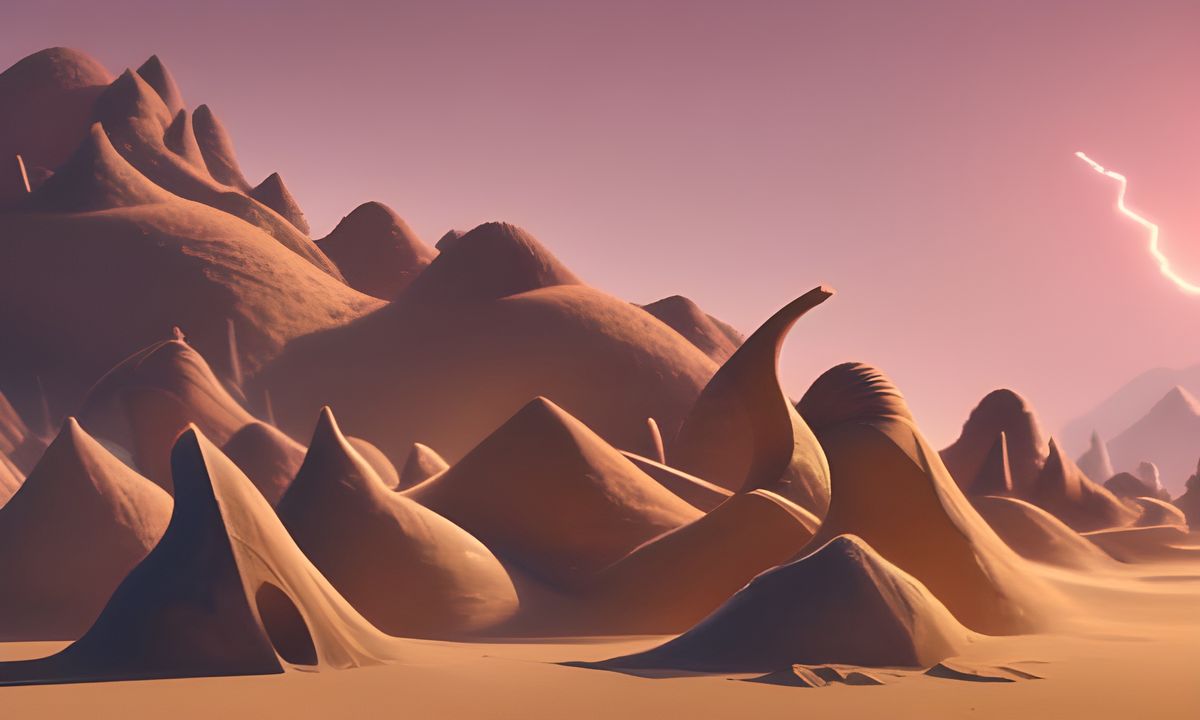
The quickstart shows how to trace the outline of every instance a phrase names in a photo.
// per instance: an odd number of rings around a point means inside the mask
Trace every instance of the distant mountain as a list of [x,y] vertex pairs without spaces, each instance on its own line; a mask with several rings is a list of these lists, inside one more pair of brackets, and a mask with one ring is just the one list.
[[1157,466],[1163,484],[1174,497],[1183,492],[1185,481],[1193,472],[1200,454],[1200,402],[1193,393],[1181,386],[1175,386],[1168,391],[1146,414],[1110,441],[1108,445],[1114,469],[1127,471],[1137,467],[1143,461],[1151,461]]
[[[1064,448],[1073,456],[1078,456],[1088,449],[1090,436],[1094,430],[1108,442],[1134,423],[1157,401],[1175,386],[1180,386],[1194,395],[1200,395],[1200,363],[1183,369],[1155,368],[1140,374],[1089,411],[1067,423],[1060,434]],[[1133,469],[1116,467],[1117,471]]]

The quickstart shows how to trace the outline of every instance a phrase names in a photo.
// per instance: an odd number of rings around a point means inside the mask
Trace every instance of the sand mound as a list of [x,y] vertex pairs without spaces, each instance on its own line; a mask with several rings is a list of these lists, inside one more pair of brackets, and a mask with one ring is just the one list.
[[172,75],[157,55],[153,55],[135,70],[139,76],[154,90],[167,108],[173,114],[177,114],[183,111],[185,106],[181,93]]
[[254,421],[243,426],[228,439],[221,448],[223,453],[242,470],[272,506],[276,505],[293,481],[304,459],[305,448],[272,426],[262,422]]
[[[92,108],[96,99],[113,79],[108,71],[86,54],[66,48],[57,47],[40,51],[24,58],[0,74],[0,158],[7,162],[17,154],[21,154],[27,169],[42,168],[53,170],[62,164],[86,137],[92,122]],[[0,196],[0,207],[24,199],[18,196]]]
[[[861,407],[856,416],[830,412],[831,424],[826,425],[822,415],[811,413],[813,428],[828,457],[833,497],[828,513],[810,547],[816,548],[841,534],[856,534],[894,563],[920,580],[969,628],[990,634],[1017,634],[1041,627],[1055,611],[1055,593],[1031,574],[1028,565],[1006,545],[971,506],[911,420],[898,392],[882,372],[864,364],[848,363],[830,369],[813,383],[824,407]],[[878,402],[853,401],[869,389],[881,396]],[[806,393],[799,406],[813,407]]]
[[478,226],[442,250],[435,260],[411,283],[409,293],[423,301],[444,302],[460,302],[490,300],[557,285],[581,284],[580,280],[531,235],[519,227],[506,223],[491,222]]
[[822,517],[829,503],[829,467],[810,429],[781,388],[778,373],[778,358],[787,332],[807,312],[833,295],[833,290],[820,286],[787,305],[761,325],[713,376],[687,416],[669,452],[673,466],[737,492],[759,488],[775,491]]
[[[292,342],[279,360],[255,379],[250,398],[269,390],[281,429],[293,435],[307,431],[312,408],[327,404],[336,407],[343,424],[384,451],[395,465],[402,466],[415,442],[428,444],[453,463],[534,396],[550,397],[618,448],[644,443],[646,417],[654,417],[669,438],[714,370],[712,362],[685,339],[636,307],[582,284],[555,285],[497,299],[443,303],[439,298],[458,297],[456,287],[473,282],[474,273],[494,272],[502,277],[475,287],[483,297],[502,287],[526,286],[527,275],[508,276],[504,263],[488,266],[488,248],[502,231],[486,227],[461,238],[453,251],[440,254],[399,299],[358,322]],[[545,256],[524,254],[530,263],[542,267]],[[468,261],[473,246],[481,246],[481,259]],[[542,279],[560,276],[555,261]],[[444,291],[433,290],[440,278],[448,284]],[[354,372],[328,372],[337,368],[354,368]],[[449,269],[435,271],[444,262]]]
[[1027,493],[1026,499],[1050,512],[1074,529],[1081,532],[1127,525],[1134,519],[1135,514],[1110,492],[1087,478],[1069,458],[1062,454],[1057,444],[1052,439],[1049,444],[1049,455],[1035,484]]
[[346,668],[396,660],[402,643],[377,631],[340,596],[295,545],[263,497],[248,479],[195,428],[188,428],[172,453],[176,504],[167,531],[153,551],[122,582],[89,632],[57,655],[38,660],[0,663],[0,683],[17,684],[279,673],[286,668]]
[[0,582],[5,588],[0,595],[0,641],[75,639],[88,629],[125,575],[147,555],[165,531],[171,512],[171,499],[164,491],[114,458],[70,417],[22,487],[0,511]]
[[706,512],[715,508],[723,503],[733,495],[731,491],[651,459],[625,451],[621,453],[640,470],[658,482],[668,490],[695,507]]
[[790,669],[794,664],[840,663],[867,666],[900,666],[925,667],[961,652],[973,637],[920,582],[886,560],[858,537],[838,536],[802,559],[761,574],[697,626],[655,649],[598,663],[600,667],[619,669],[649,668],[710,672],[764,672]]
[[1144,460],[1151,460],[1160,470],[1169,490],[1179,492],[1193,468],[1197,448],[1200,443],[1200,400],[1182,386],[1175,386],[1152,407],[1143,417],[1111,440],[1109,446],[1115,468],[1130,468]]
[[101,124],[95,123],[70,160],[45,182],[31,198],[30,205],[35,211],[46,212],[77,213],[170,202],[174,197],[140,173],[118,154]]
[[344,217],[329,235],[317,241],[319,248],[331,258],[341,271],[350,286],[369,295],[386,300],[395,299],[430,263],[437,253],[425,244],[403,219],[390,208],[380,202],[366,202]]
[[1158,498],[1150,497],[1139,497],[1133,499],[1139,508],[1141,513],[1134,524],[1138,527],[1146,527],[1170,525],[1188,527],[1187,519],[1183,511],[1173,505]]
[[959,438],[940,453],[942,461],[962,489],[969,493],[974,492],[972,487],[1000,433],[1005,433],[1014,492],[1022,498],[1037,480],[1048,453],[1047,443],[1034,410],[1023,397],[1011,390],[999,389],[986,395],[971,413],[964,425]]
[[885,684],[882,680],[874,674],[852,669],[827,665],[811,666],[797,664],[788,669],[776,671],[757,677],[747,679],[746,682],[751,682],[785,686],[813,688],[841,684],[856,686],[875,686]]
[[604,634],[642,634],[682,632],[704,618],[760,572],[793,559],[812,537],[819,522],[811,513],[769,491],[757,490],[733,496],[717,508],[689,524],[649,541],[597,575],[588,583],[586,604],[591,610],[589,631]]
[[640,307],[679,333],[717,363],[724,363],[736,350],[743,341],[742,336],[730,326],[705,313],[691,299],[678,295],[674,295]]
[[1040,679],[1038,676],[1016,669],[1002,666],[998,667],[991,667],[970,665],[959,662],[948,662],[944,661],[936,664],[923,673],[931,677],[954,680],[974,682],[998,682],[1005,683],[1023,680]]
[[203,158],[194,132],[191,117],[186,110],[180,110],[176,115],[164,133],[163,144],[169,150],[179,156],[195,169],[202,172],[206,172]]
[[701,513],[648,477],[589,428],[550,401],[540,397],[532,401],[445,472],[408,491],[409,496],[475,535],[507,562],[512,562],[553,585],[570,585],[621,558],[642,543],[697,518]]
[[1107,447],[1097,432],[1093,432],[1090,441],[1090,445],[1087,451],[1077,459],[1076,463],[1082,472],[1095,482],[1107,485],[1106,481],[1116,474],[1113,468]]
[[280,175],[276,172],[270,175],[250,191],[250,196],[273,210],[287,220],[301,232],[307,235],[310,230],[309,225],[297,201],[284,184]]
[[1080,569],[1093,568],[1110,560],[1092,544],[1048,512],[1026,501],[1010,497],[980,496],[972,499],[972,505],[1006,544],[1024,558],[1052,565]]
[[373,444],[363,439],[351,436],[347,436],[347,441],[371,467],[386,487],[393,490],[397,489],[400,483],[399,474],[395,467],[383,452]]
[[407,490],[444,471],[450,466],[434,449],[420,443],[414,443],[402,469],[396,489],[401,490]]
[[303,551],[357,610],[377,627],[392,635],[419,637],[446,637],[482,630],[508,618],[517,610],[517,596],[511,580],[491,552],[472,536],[444,518],[386,487],[365,460],[353,449],[341,433],[329,409],[324,408],[298,476],[276,510],[284,524]]
[[210,176],[221,184],[235,188],[243,192],[249,192],[251,187],[245,178],[238,163],[231,138],[223,125],[212,111],[208,105],[202,104],[193,111],[193,123],[197,140]]
[[1131,499],[1144,496],[1156,496],[1155,489],[1135,474],[1127,472],[1120,472],[1112,476],[1108,481],[1104,483],[1104,487],[1117,497],[1123,499]]
[[180,338],[155,343],[124,360],[101,378],[86,395],[80,414],[80,422],[94,435],[110,440],[131,451],[139,469],[149,478],[169,489],[171,448],[184,428],[193,422],[217,443],[227,444],[237,431],[256,420],[228,392],[199,353]]
[[1132,563],[1186,559],[1193,560],[1200,559],[1200,549],[1194,546],[1187,528],[1176,525],[1109,529],[1083,533],[1084,537],[1095,544],[1119,562]]

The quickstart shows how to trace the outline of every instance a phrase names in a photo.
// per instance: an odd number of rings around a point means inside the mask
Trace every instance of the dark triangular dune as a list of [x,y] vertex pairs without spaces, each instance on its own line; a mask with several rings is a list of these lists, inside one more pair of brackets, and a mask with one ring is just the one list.
[[161,61],[157,55],[153,55],[137,68],[137,73],[157,94],[171,113],[176,114],[184,110],[185,106],[181,93],[171,73]]
[[655,649],[594,664],[607,669],[657,669],[708,672],[765,672],[788,669],[794,664],[840,663],[867,666],[925,667],[963,651],[973,637],[920,582],[883,558],[861,539],[844,535],[835,537],[804,558],[761,574],[696,627]]
[[163,143],[166,148],[182,158],[190,165],[198,171],[207,172],[199,146],[195,136],[191,117],[186,110],[179,110],[165,132],[163,138]]
[[782,308],[753,333],[709,381],[685,420],[669,452],[672,464],[687,472],[737,492],[761,488],[775,491],[821,517],[829,505],[829,468],[814,435],[781,388],[778,373],[778,358],[787,332],[807,312],[833,295],[833,290],[820,286]]
[[650,478],[578,420],[544,398],[534,399],[447,471],[410,490],[406,494],[474,534],[505,561],[515,563],[553,585],[570,585],[619,559],[641,543],[697,518],[701,513]]
[[396,487],[397,490],[406,490],[413,487],[446,470],[449,466],[444,459],[431,448],[420,443],[414,443],[399,476],[399,481]]
[[246,180],[238,164],[231,139],[224,126],[207,105],[202,104],[193,111],[193,124],[196,137],[210,175],[218,182],[244,192],[249,192],[251,186]]
[[223,453],[241,469],[260,491],[272,506],[276,505],[291,484],[304,459],[305,448],[272,426],[262,422],[255,421],[247,424],[231,435],[221,448]]
[[397,660],[403,644],[378,632],[342,598],[298,549],[253,484],[195,428],[188,428],[172,453],[176,504],[166,534],[150,554],[122,582],[90,630],[62,652],[44,659],[0,663],[0,683],[11,684],[78,682],[281,673],[286,668],[346,668]]
[[343,218],[329,235],[317,241],[318,246],[334,261],[350,285],[361,292],[386,300],[395,299],[430,263],[437,253],[425,244],[400,216],[384,204],[376,202],[367,202],[354,209],[351,213]]
[[115,588],[160,540],[171,514],[172,499],[160,488],[131,470],[83,431],[74,418],[69,418],[19,491],[0,510],[0,583],[6,588],[0,595],[0,641],[77,639],[93,623]]
[[301,470],[277,509],[280,519],[303,551],[357,610],[376,626],[389,634],[411,637],[446,637],[481,631],[506,619],[517,610],[517,595],[508,574],[488,549],[455,524],[388,488],[340,432],[329,408],[323,409]]
[[250,196],[273,210],[286,219],[301,232],[307,235],[310,231],[308,223],[298,203],[285,185],[277,172],[270,175],[250,191]]
[[[913,422],[900,393],[881,371],[863,364],[849,363],[833,367],[814,382],[812,391],[828,412],[806,412],[830,463],[832,503],[810,547],[815,548],[841,534],[857,534],[888,559],[917,578],[969,628],[990,634],[1017,634],[1043,627],[1060,611],[1061,597],[1031,573],[1028,563],[1010,549],[972,507]],[[802,409],[816,406],[807,393],[800,403]],[[849,415],[843,408],[857,408]]]
[[1110,559],[1097,548],[1053,515],[1031,503],[1016,498],[993,496],[979,496],[972,499],[972,505],[1006,544],[1024,558],[1047,564],[1084,570],[1105,564]]

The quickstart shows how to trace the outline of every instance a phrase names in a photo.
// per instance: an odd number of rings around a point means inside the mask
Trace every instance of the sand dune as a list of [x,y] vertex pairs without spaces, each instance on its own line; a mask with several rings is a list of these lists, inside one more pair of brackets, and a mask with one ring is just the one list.
[[703,511],[710,511],[723,503],[733,495],[731,491],[659,462],[627,451],[621,453],[640,470],[657,481],[664,487],[693,506]]
[[1200,547],[1196,546],[1187,529],[1178,525],[1121,528],[1095,531],[1082,534],[1084,537],[1095,544],[1115,559],[1127,563],[1135,563],[1185,559],[1200,560]]
[[679,295],[673,295],[640,307],[653,315],[686,338],[716,363],[724,363],[736,350],[744,339],[736,330],[701,310],[691,299]]
[[829,458],[832,492],[831,506],[810,547],[816,548],[842,534],[856,534],[892,562],[921,581],[967,628],[991,634],[1024,633],[1044,626],[1059,610],[1055,592],[1032,575],[1026,562],[1010,549],[971,506],[913,422],[901,394],[881,371],[861,363],[848,363],[834,367],[818,378],[799,404]]
[[414,443],[401,471],[396,490],[406,490],[413,487],[446,470],[449,466],[444,459],[431,448],[420,443]]
[[543,397],[529,403],[447,471],[406,492],[408,496],[454,522],[484,542],[506,562],[513,562],[553,586],[571,586],[615,561],[648,540],[696,519],[701,513],[654,481],[577,419]]
[[1049,453],[1036,483],[1023,497],[1050,512],[1074,529],[1081,532],[1126,525],[1133,521],[1136,514],[1123,504],[1109,491],[1087,478],[1072,461],[1061,452],[1056,442],[1052,439],[1049,444]]
[[83,431],[74,418],[69,418],[19,491],[0,510],[0,614],[0,639],[7,641],[73,639],[84,633],[96,618],[114,590],[130,570],[148,554],[165,531],[171,512],[171,499],[164,491],[123,464]]
[[152,88],[163,102],[169,112],[176,115],[184,111],[185,105],[181,92],[173,76],[157,55],[153,55],[135,70],[139,76]]
[[[221,447],[222,452],[251,480],[271,505],[275,506],[291,484],[301,466],[306,451],[304,447],[270,425],[256,420],[244,425],[229,437]],[[218,433],[228,429],[218,425]],[[197,418],[188,422],[198,422]]]
[[395,660],[403,653],[401,643],[380,633],[350,606],[299,551],[257,488],[193,426],[182,435],[172,454],[176,503],[167,531],[153,551],[121,583],[94,624],[81,638],[60,653],[43,659],[0,663],[0,683],[12,684],[90,681],[278,673],[287,668],[347,668]]
[[1024,558],[1052,565],[1085,570],[1104,564],[1109,558],[1095,546],[1050,513],[1026,501],[1011,497],[979,496],[971,499],[973,506],[1005,543]]
[[867,666],[925,667],[963,651],[973,637],[920,582],[883,558],[861,539],[843,534],[825,543],[808,556],[760,575],[696,627],[652,650],[595,664],[600,667],[615,669],[648,668],[708,672],[764,672],[790,669],[793,664],[840,663]]
[[[56,47],[40,51],[26,57],[0,74],[0,156],[6,164],[19,153],[28,169],[53,170],[64,162],[87,135],[92,122],[92,107],[95,100],[113,80],[108,71],[86,54],[67,48]],[[23,194],[5,192],[0,198],[0,207],[9,207],[24,200]]]
[[368,202],[359,206],[341,220],[330,234],[317,241],[318,246],[339,268],[350,286],[364,293],[381,299],[390,300],[399,295],[432,260],[437,253],[424,243],[405,221],[390,208],[380,202]]
[[4,453],[0,453],[0,508],[2,508],[17,491],[25,479],[24,474]]
[[155,343],[127,358],[104,375],[87,394],[80,412],[80,421],[92,434],[114,442],[130,451],[143,474],[170,490],[170,455],[177,436],[192,422],[218,443],[226,444],[240,429],[256,421],[226,389],[201,355],[182,339],[176,338]]
[[1134,524],[1138,527],[1147,527],[1173,525],[1187,528],[1188,523],[1185,514],[1178,508],[1170,503],[1154,497],[1139,497],[1134,500],[1141,512]]
[[22,473],[29,471],[44,451],[50,438],[42,437],[42,432],[36,432],[28,426],[4,394],[0,391],[0,456],[4,456],[10,463]]
[[[654,417],[670,437],[714,370],[712,362],[686,340],[634,306],[581,284],[529,235],[511,226],[494,223],[478,227],[436,257],[397,301],[357,322],[296,341],[252,384],[252,398],[269,389],[281,429],[292,434],[304,432],[314,407],[333,405],[345,425],[383,450],[397,467],[404,463],[415,441],[430,445],[452,463],[535,396],[548,396],[617,447],[631,447],[644,441],[646,417]],[[328,372],[335,367],[354,367],[354,372]]]
[[668,454],[673,466],[737,492],[761,488],[777,492],[821,517],[829,506],[829,469],[819,444],[782,389],[778,375],[778,360],[787,331],[806,313],[833,295],[833,290],[820,286],[787,305],[761,325],[713,376],[687,416]]
[[361,438],[348,436],[347,441],[371,467],[379,477],[383,484],[390,489],[397,489],[400,483],[400,476],[396,468],[382,451],[372,443]]
[[207,104],[200,104],[193,112],[192,117],[196,138],[211,177],[219,183],[248,193],[251,187],[244,177],[237,160],[231,137],[223,125]]
[[191,115],[185,110],[179,110],[163,135],[163,143],[166,148],[181,158],[196,170],[200,172],[207,172],[203,156],[196,138]]
[[298,203],[285,185],[279,174],[275,171],[250,191],[249,196],[273,210],[289,222],[303,234],[308,235],[310,231],[308,223]]
[[760,572],[790,560],[810,541],[820,521],[806,510],[769,491],[757,490],[733,496],[703,517],[647,542],[588,581],[583,602],[591,611],[589,632],[606,634],[643,634],[683,632],[704,618]]

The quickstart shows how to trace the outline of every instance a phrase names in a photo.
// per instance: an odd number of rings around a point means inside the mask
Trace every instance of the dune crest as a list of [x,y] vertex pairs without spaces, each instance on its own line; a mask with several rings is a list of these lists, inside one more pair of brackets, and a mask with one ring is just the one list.
[[322,410],[306,456],[294,483],[277,506],[278,515],[296,543],[352,605],[377,627],[391,635],[414,637],[446,637],[481,631],[506,619],[517,610],[517,594],[506,571],[483,544],[445,518],[388,488],[342,434],[328,407]]
[[317,241],[318,247],[329,256],[342,272],[348,284],[359,291],[384,300],[392,300],[405,290],[430,263],[437,253],[423,242],[404,220],[388,206],[378,202],[367,202],[359,206],[343,218],[327,236]]
[[612,669],[661,669],[706,672],[766,672],[790,669],[795,664],[835,663],[868,666],[926,667],[963,651],[974,638],[919,581],[885,559],[860,538],[841,534],[818,547],[811,554],[758,576],[696,627],[652,650],[600,662],[596,666]]
[[1110,559],[1096,547],[1053,515],[1039,507],[1021,499],[998,496],[980,496],[971,499],[972,505],[1007,545],[1024,558],[1047,564],[1084,570],[1103,565]]
[[410,498],[439,513],[480,539],[504,561],[515,563],[553,586],[570,586],[617,560],[642,543],[699,517],[701,513],[647,476],[588,427],[545,398],[535,398],[448,470],[405,492]]
[[1074,529],[1081,532],[1127,525],[1134,520],[1135,513],[1119,501],[1111,492],[1088,479],[1071,460],[1062,453],[1052,438],[1049,443],[1049,453],[1036,483],[1026,496],[1033,503],[1047,510]]
[[278,172],[274,172],[266,178],[257,186],[250,190],[249,195],[253,198],[275,211],[302,233],[308,235],[310,231],[309,225],[298,203],[285,185]]
[[397,490],[407,490],[423,482],[447,469],[449,465],[435,450],[421,443],[414,443],[410,452],[400,473],[399,481],[395,488]]
[[185,105],[181,92],[172,75],[157,55],[153,55],[137,68],[136,72],[157,94],[169,111],[174,115],[184,111]]
[[0,595],[0,641],[76,639],[88,629],[124,576],[148,554],[166,529],[171,513],[172,500],[164,491],[123,464],[83,430],[74,418],[69,418],[18,492],[0,510],[0,583],[6,588]]
[[253,421],[243,426],[230,436],[221,447],[222,452],[249,478],[271,505],[275,506],[291,484],[302,464],[306,449],[271,425],[263,422]]
[[787,333],[803,315],[832,296],[833,290],[819,286],[784,307],[755,331],[712,377],[688,414],[669,451],[672,464],[689,473],[737,492],[762,488],[775,491],[821,517],[829,506],[829,468],[819,443],[780,385],[777,362]]
[[209,173],[217,182],[247,193],[252,188],[245,178],[238,163],[231,138],[224,126],[207,104],[201,104],[191,113],[196,137]]
[[706,313],[690,299],[679,295],[673,295],[642,306],[642,309],[654,316],[682,335],[717,363],[724,363],[745,340],[735,329]]

